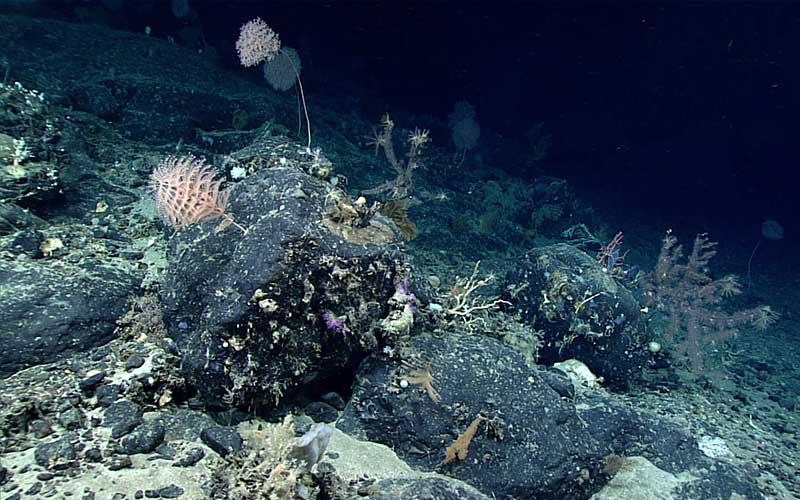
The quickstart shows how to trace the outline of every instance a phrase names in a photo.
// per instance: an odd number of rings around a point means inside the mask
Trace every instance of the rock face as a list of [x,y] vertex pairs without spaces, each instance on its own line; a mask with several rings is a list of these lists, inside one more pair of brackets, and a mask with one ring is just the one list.
[[[336,428],[352,435],[385,444],[417,470],[434,471],[465,481],[490,497],[505,498],[568,499],[589,498],[605,486],[629,456],[642,456],[668,475],[689,472],[696,480],[673,485],[675,498],[728,498],[735,492],[747,498],[758,493],[744,478],[748,476],[725,464],[705,457],[686,432],[671,424],[633,412],[629,407],[603,392],[580,387],[570,396],[562,397],[564,377],[554,371],[534,371],[525,364],[520,355],[498,341],[486,337],[452,335],[441,338],[425,335],[413,338],[410,347],[428,369],[439,397],[437,401],[413,381],[419,380],[417,369],[374,355],[363,362],[354,394]],[[464,456],[446,463],[447,450],[479,415],[481,420]]]
[[[194,135],[196,129],[209,130],[231,127],[236,109],[244,109],[259,122],[274,114],[275,106],[252,94],[242,99],[236,94],[244,85],[232,78],[211,59],[168,43],[153,43],[153,39],[129,32],[48,19],[0,15],[0,41],[14,50],[7,50],[4,56],[13,71],[13,78],[23,82],[38,82],[50,103],[91,113],[110,121],[130,139],[157,144],[168,144]],[[175,65],[176,60],[184,60],[186,64]],[[61,57],[49,57],[56,51]]]
[[291,166],[264,167],[233,187],[227,211],[246,232],[232,225],[221,231],[215,231],[219,221],[206,222],[177,233],[170,242],[170,261],[162,293],[166,325],[180,348],[184,373],[208,403],[223,405],[274,404],[289,390],[301,386],[320,387],[324,378],[336,376],[343,367],[354,366],[366,353],[376,349],[381,341],[379,321],[389,313],[388,299],[394,294],[400,254],[393,224],[374,214],[357,223],[333,216],[345,207],[356,211],[332,185]]
[[525,320],[543,333],[543,344],[539,351],[539,363],[549,364],[574,358],[583,362],[610,387],[623,388],[638,377],[649,356],[647,345],[650,339],[640,312],[640,306],[629,290],[620,285],[593,258],[566,243],[531,249],[508,275],[508,283],[520,292],[506,298],[513,303]]

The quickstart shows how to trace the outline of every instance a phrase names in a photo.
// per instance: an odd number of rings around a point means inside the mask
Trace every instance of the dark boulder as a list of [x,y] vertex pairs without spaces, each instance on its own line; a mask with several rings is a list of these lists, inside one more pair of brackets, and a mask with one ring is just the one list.
[[44,261],[22,258],[14,260],[0,260],[0,361],[0,376],[6,376],[26,367],[62,359],[68,356],[106,343],[113,338],[117,318],[128,310],[128,297],[136,292],[139,282],[138,273],[127,266],[120,266],[91,259],[74,264],[61,259]]
[[356,224],[345,221],[342,212],[359,208],[347,203],[346,197],[329,183],[286,164],[277,155],[251,160],[263,167],[233,187],[227,211],[246,232],[233,224],[218,232],[219,221],[206,222],[177,233],[170,241],[170,261],[162,296],[167,327],[180,348],[184,373],[208,403],[222,406],[252,404],[274,405],[285,395],[301,387],[321,388],[325,378],[338,377],[381,344],[380,320],[389,314],[388,300],[394,293],[399,277],[400,254],[395,226],[375,213]]
[[507,276],[508,287],[518,292],[505,298],[514,304],[524,320],[543,333],[543,344],[539,351],[538,363],[551,364],[573,358],[582,362],[610,388],[624,388],[637,379],[650,355],[648,348],[649,336],[639,304],[631,292],[617,281],[594,259],[575,247],[565,243],[533,249],[521,258]]
[[[561,397],[551,385],[558,373],[554,370],[543,373],[529,368],[519,354],[495,339],[474,335],[469,336],[451,335],[440,338],[420,334],[406,348],[419,361],[400,363],[375,354],[363,362],[353,394],[336,428],[360,438],[385,444],[416,470],[440,472],[468,483],[487,495],[499,498],[552,499],[585,499],[602,490],[629,458],[639,456],[670,477],[686,472],[698,479],[686,484],[677,481],[672,492],[676,498],[728,498],[738,493],[743,498],[756,498],[757,490],[743,471],[703,455],[692,436],[673,424],[634,412],[625,401],[617,401],[612,394],[579,386],[572,398]],[[464,457],[445,463],[448,449],[478,418],[479,422]],[[420,371],[428,370],[439,398],[435,398],[419,384]]]

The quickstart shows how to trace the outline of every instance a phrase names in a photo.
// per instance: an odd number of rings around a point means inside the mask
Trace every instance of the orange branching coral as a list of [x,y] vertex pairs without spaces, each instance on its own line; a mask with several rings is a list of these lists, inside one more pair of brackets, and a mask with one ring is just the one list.
[[477,431],[480,424],[485,418],[479,414],[463,433],[459,435],[453,443],[446,449],[446,456],[442,464],[448,464],[457,458],[461,461],[465,460],[467,456],[469,447]]

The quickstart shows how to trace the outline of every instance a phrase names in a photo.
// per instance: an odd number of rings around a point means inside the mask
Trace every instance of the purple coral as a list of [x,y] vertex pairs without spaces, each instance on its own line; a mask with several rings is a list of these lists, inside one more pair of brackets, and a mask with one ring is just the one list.
[[416,301],[416,297],[414,293],[410,291],[409,284],[409,277],[405,276],[401,282],[396,285],[396,291],[400,298],[402,302],[406,303],[410,303]]
[[323,314],[323,319],[325,323],[327,331],[331,331],[337,333],[345,334],[350,332],[350,329],[345,324],[343,319],[341,319],[329,311]]

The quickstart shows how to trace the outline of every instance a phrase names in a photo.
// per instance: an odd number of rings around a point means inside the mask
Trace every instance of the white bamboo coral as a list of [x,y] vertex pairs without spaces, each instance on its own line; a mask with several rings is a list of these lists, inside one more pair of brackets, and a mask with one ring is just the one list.
[[490,285],[495,279],[495,274],[489,274],[483,278],[479,277],[480,269],[480,261],[477,261],[470,276],[466,278],[456,277],[455,283],[448,293],[444,313],[454,321],[463,321],[468,330],[472,330],[476,323],[486,321],[479,314],[483,312],[495,310],[502,304],[510,305],[511,303],[498,297],[486,297],[478,293],[480,289]]

